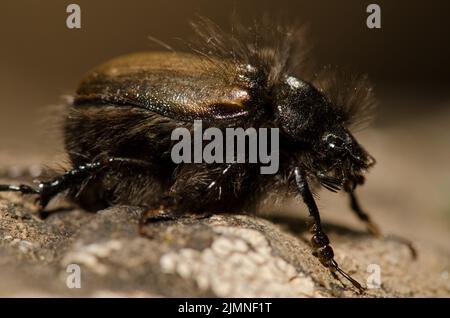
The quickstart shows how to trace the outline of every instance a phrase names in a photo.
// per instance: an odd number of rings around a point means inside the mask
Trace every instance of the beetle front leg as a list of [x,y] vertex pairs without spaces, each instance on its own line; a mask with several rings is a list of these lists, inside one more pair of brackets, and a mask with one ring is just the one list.
[[304,202],[308,208],[310,217],[312,218],[312,224],[309,231],[313,234],[311,241],[312,247],[316,250],[318,258],[323,265],[333,271],[337,271],[348,280],[361,292],[365,290],[364,289],[359,282],[358,282],[340,268],[334,257],[334,253],[327,236],[323,231],[320,218],[320,214],[306,179],[306,174],[297,167],[294,170],[296,184]]

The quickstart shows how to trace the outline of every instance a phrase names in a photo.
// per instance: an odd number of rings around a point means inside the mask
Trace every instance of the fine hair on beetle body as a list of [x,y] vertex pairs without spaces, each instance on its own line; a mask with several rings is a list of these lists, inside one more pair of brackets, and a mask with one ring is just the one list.
[[[263,203],[282,203],[285,198],[294,196],[306,203],[310,218],[311,243],[321,263],[334,272],[338,272],[348,279],[358,290],[363,290],[362,286],[341,269],[335,260],[327,235],[323,231],[314,193],[322,187],[334,192],[342,190],[348,193],[352,210],[365,223],[372,234],[380,235],[378,228],[361,208],[354,192],[356,187],[363,184],[365,172],[376,162],[349,131],[368,118],[374,105],[371,87],[365,77],[352,76],[340,77],[329,66],[310,73],[308,47],[304,45],[302,28],[263,23],[245,27],[239,24],[233,25],[233,32],[227,33],[206,18],[200,18],[192,24],[197,38],[190,45],[193,52],[142,52],[119,57],[97,67],[84,78],[69,105],[64,121],[64,143],[73,169],[49,181],[39,183],[37,189],[27,185],[0,185],[0,191],[17,191],[27,194],[35,194],[42,209],[56,194],[66,191],[71,199],[85,209],[94,211],[116,204],[126,204],[146,207],[140,225],[143,234],[148,220],[156,218],[175,218],[186,213],[233,212],[256,212]],[[276,128],[280,129],[279,152],[279,171],[272,175],[262,175],[258,163],[173,163],[170,155],[174,142],[170,137],[173,130],[182,127],[192,130],[194,120],[202,120],[204,127]]]

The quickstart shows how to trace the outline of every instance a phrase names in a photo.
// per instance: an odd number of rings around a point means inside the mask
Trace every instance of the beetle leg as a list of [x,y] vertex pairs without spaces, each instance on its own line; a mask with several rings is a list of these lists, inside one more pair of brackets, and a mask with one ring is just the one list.
[[164,197],[161,201],[158,207],[151,208],[143,211],[140,218],[139,223],[139,233],[143,236],[149,236],[144,229],[148,223],[157,223],[155,222],[174,220],[179,216],[174,209],[176,203],[174,197]]
[[384,236],[378,226],[373,222],[368,214],[362,209],[354,191],[348,191],[350,198],[350,203],[352,211],[357,215],[359,219],[365,223],[368,230],[371,234],[379,238],[383,238],[389,240],[396,241],[400,243],[405,244],[409,249],[413,259],[417,259],[417,252],[411,241],[401,237],[393,235]]
[[81,164],[59,176],[49,181],[39,183],[36,188],[26,185],[0,185],[0,191],[8,191],[19,192],[23,194],[34,194],[38,195],[37,200],[40,209],[42,210],[46,207],[50,200],[58,194],[70,188],[71,186],[82,183],[85,179],[91,176],[114,163],[129,163],[143,165],[145,162],[133,159],[113,157],[107,157],[91,163]]
[[23,194],[39,194],[39,191],[28,185],[14,185],[4,184],[0,184],[0,192],[19,192]]
[[362,222],[364,222],[367,228],[368,232],[375,236],[380,238],[383,237],[382,233],[378,225],[373,222],[368,214],[362,209],[356,196],[354,192],[355,191],[349,191],[350,203],[351,208],[352,210]]
[[182,213],[182,211],[178,207],[183,205],[182,202],[182,198],[178,196],[168,196],[163,198],[160,202],[158,207],[151,208],[143,211],[139,221],[139,234],[145,237],[153,238],[146,229],[146,225],[150,223],[154,223],[168,221],[172,221],[177,220],[181,218],[188,218],[201,219],[206,218],[211,216],[211,213],[191,214]]
[[[149,209],[142,214],[141,221],[140,223],[143,225],[149,220],[152,222],[163,220],[167,220],[174,219],[180,217],[182,213],[178,213],[178,207],[182,206],[186,208],[187,201],[182,197],[183,196],[172,193],[164,198],[160,201],[159,207]],[[232,164],[227,164],[225,168],[221,171],[219,176],[208,184],[209,185],[198,191],[194,196],[189,198],[189,201],[195,202],[203,196],[217,188],[221,191],[221,183],[225,178],[232,170]]]
[[357,288],[361,293],[364,289],[359,282],[358,282],[340,268],[334,257],[334,253],[327,235],[323,232],[320,218],[320,214],[306,179],[305,173],[301,171],[297,166],[294,170],[295,180],[299,191],[305,204],[307,205],[312,222],[310,230],[312,234],[311,245],[315,250],[320,261],[323,265],[333,271],[339,272],[344,277],[351,282],[353,286]]

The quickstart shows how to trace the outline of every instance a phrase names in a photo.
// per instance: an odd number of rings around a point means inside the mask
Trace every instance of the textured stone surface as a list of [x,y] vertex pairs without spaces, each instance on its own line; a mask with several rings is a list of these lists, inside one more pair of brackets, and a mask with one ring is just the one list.
[[[303,220],[284,215],[267,219],[243,215],[213,215],[209,217],[186,216],[182,219],[149,224],[145,229],[149,238],[138,236],[137,223],[141,209],[124,206],[107,209],[94,214],[76,210],[54,212],[44,220],[37,217],[33,205],[14,194],[0,194],[0,296],[79,296],[112,297],[120,296],[143,297],[164,296],[303,297],[356,296],[360,297],[411,296],[450,296],[449,255],[441,255],[435,250],[419,249],[420,258],[413,262],[407,246],[391,241],[374,239],[362,232],[355,232],[342,227],[326,226],[332,240],[338,262],[357,279],[366,285],[371,273],[367,272],[369,266],[380,266],[382,287],[360,295],[344,280],[340,284],[311,254],[307,241],[308,237]],[[81,270],[81,289],[69,289],[66,284],[68,274],[66,270],[69,264],[78,264]]]

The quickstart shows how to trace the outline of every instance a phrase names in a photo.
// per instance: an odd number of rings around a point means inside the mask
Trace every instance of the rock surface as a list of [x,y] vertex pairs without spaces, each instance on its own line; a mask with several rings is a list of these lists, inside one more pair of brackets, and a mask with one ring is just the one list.
[[[364,233],[326,224],[338,261],[343,268],[365,285],[374,285],[364,294],[358,294],[344,278],[340,283],[311,254],[304,219],[281,215],[264,218],[244,215],[214,215],[207,217],[187,216],[178,220],[147,224],[146,233],[150,238],[139,236],[137,224],[141,210],[134,207],[120,206],[93,213],[72,209],[52,213],[45,219],[39,218],[32,204],[18,195],[1,193],[0,201],[0,296],[83,296],[106,297],[126,296],[135,297],[200,297],[204,296],[235,297],[383,297],[450,296],[449,257],[436,249],[419,249],[419,260],[413,261],[406,245],[392,241],[375,239]],[[80,271],[80,288],[69,288],[74,281],[74,273],[70,264],[78,264]],[[378,278],[382,286],[377,286]]]

